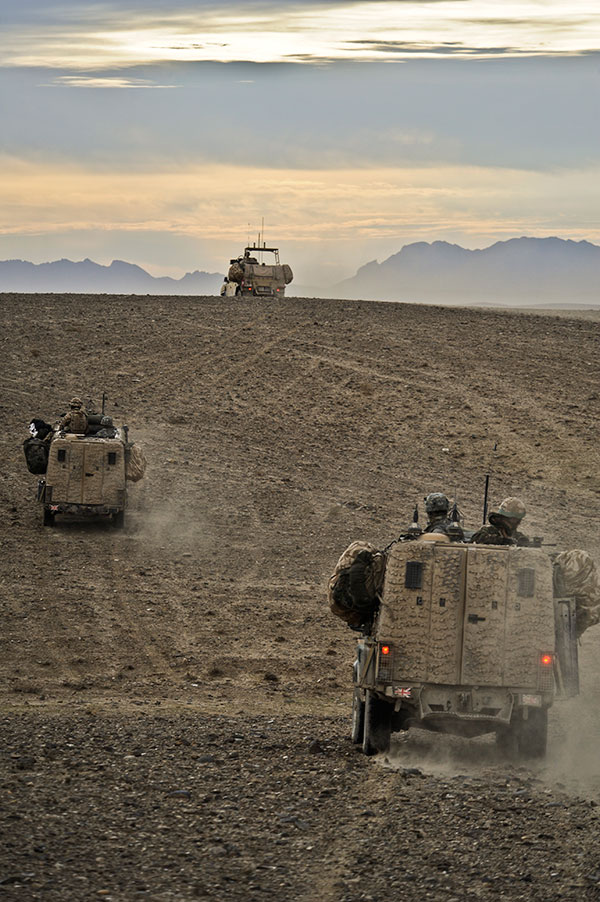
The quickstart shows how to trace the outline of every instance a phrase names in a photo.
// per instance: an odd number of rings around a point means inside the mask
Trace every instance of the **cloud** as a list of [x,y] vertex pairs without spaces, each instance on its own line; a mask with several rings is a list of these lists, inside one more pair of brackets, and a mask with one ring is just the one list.
[[51,82],[40,86],[47,87],[91,88],[128,89],[171,89],[179,86],[173,85],[158,84],[147,79],[119,76],[108,76],[64,75],[56,78]]
[[[269,165],[272,169],[401,166],[476,165],[538,170],[589,165],[600,157],[600,119],[589,114],[596,102],[599,55],[548,60],[530,58],[478,61],[459,59],[405,60],[401,65],[337,62],[321,69],[294,64],[233,64],[187,63],[81,73],[39,69],[5,70],[0,85],[0,101],[3,111],[0,152],[25,158],[84,162],[92,168],[145,169],[171,162],[175,165],[222,162],[238,165]],[[74,90],[39,90],[49,83]]]
[[105,3],[45,5],[37,3],[7,6],[3,28],[5,39],[0,55],[0,66],[47,66],[85,70],[166,61],[236,61],[274,62],[293,59],[319,65],[330,59],[384,60],[407,56],[454,55],[458,44],[470,55],[534,54],[581,53],[600,49],[600,17],[589,0],[572,0],[566,13],[563,0],[505,0],[502,17],[498,15],[497,3],[490,0],[437,0],[433,17],[431,13],[432,0],[347,0],[343,2],[271,2],[251,3],[234,0],[226,5],[207,2],[198,4],[178,3],[166,8],[163,2],[130,2],[126,4]]

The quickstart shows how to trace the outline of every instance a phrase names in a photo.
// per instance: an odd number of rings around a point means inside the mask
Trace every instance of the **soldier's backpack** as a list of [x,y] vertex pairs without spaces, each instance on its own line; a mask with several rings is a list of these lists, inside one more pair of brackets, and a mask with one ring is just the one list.
[[377,608],[385,574],[386,555],[367,542],[356,541],[352,543],[341,555],[328,584],[328,598],[330,611],[353,627],[358,627],[371,619]]
[[600,576],[593,559],[589,553],[580,549],[574,549],[565,552],[559,553],[554,560],[561,595],[574,596],[576,601],[576,613],[577,635],[579,638],[586,629],[600,622]]
[[29,472],[36,475],[42,475],[46,473],[48,461],[48,444],[36,437],[30,437],[23,442],[23,448]]
[[125,453],[125,475],[127,480],[136,482],[143,478],[146,469],[147,463],[144,453],[139,446],[135,444],[127,445]]

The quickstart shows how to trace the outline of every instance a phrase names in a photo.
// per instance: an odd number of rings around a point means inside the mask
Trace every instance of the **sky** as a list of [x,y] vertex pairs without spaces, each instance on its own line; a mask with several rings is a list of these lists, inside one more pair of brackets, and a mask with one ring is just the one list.
[[383,260],[409,242],[446,240],[474,248],[521,235],[563,237],[600,243],[600,7],[596,0],[388,0],[321,2],[317,0],[232,0],[228,3],[137,0],[89,2],[0,1],[0,259],[130,261],[157,275],[179,276],[197,269],[222,272],[264,222],[266,243],[277,244],[301,285],[328,284],[349,276],[370,259]]

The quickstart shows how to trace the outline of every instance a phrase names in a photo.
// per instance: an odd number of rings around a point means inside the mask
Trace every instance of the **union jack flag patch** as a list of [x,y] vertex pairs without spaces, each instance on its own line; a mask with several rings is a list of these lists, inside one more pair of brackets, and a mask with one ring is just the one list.
[[412,692],[411,688],[396,687],[394,691],[395,695],[401,698],[411,698],[411,694]]

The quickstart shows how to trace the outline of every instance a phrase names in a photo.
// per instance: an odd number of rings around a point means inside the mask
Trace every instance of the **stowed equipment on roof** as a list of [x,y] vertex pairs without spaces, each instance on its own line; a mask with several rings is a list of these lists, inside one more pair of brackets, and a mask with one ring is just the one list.
[[[328,582],[328,599],[330,610],[355,630],[370,631],[381,602],[389,554],[395,545],[409,541],[456,543],[468,541],[460,524],[461,516],[456,503],[450,507],[447,497],[441,493],[431,493],[424,499],[428,517],[447,514],[449,527],[438,533],[426,526],[423,531],[418,525],[418,506],[414,510],[411,527],[381,550],[367,541],[354,541],[342,553]],[[587,628],[600,623],[600,575],[591,556],[585,550],[575,549],[554,555],[555,586],[562,586],[562,594],[574,598],[578,638]],[[541,547],[541,539],[530,540],[516,530],[516,526],[525,516],[526,510],[522,500],[512,497],[504,500],[489,516],[492,526],[483,527],[469,540],[474,544]],[[512,521],[513,531],[509,534],[504,526],[507,520]]]

